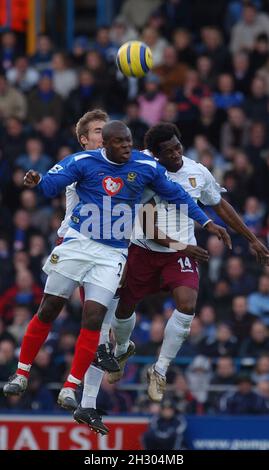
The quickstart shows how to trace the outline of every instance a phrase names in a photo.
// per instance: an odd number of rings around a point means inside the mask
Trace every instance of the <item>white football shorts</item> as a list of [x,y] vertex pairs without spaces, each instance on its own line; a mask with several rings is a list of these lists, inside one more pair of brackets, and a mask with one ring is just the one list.
[[[44,290],[45,293],[66,299],[70,298],[76,288],[80,285],[78,282],[68,278],[57,272],[51,271],[48,276]],[[103,305],[108,308],[115,294],[109,290],[99,286],[87,282],[83,284],[85,301],[89,300],[94,301]]]
[[111,247],[87,238],[81,239],[69,239],[60,245],[55,247],[43,266],[44,273],[48,274],[56,272],[82,285],[86,283],[101,287],[115,293],[119,285],[127,257],[128,250]]

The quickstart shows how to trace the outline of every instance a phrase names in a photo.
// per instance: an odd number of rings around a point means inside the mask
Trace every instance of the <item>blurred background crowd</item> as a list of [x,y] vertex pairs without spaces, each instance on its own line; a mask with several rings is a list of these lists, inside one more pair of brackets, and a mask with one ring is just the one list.
[[[26,326],[39,305],[45,280],[42,264],[54,246],[58,229],[65,212],[65,195],[47,201],[36,192],[23,187],[24,173],[31,168],[42,173],[71,153],[80,150],[74,131],[75,124],[83,113],[96,107],[106,110],[110,117],[124,120],[132,130],[135,148],[143,149],[143,137],[147,129],[160,121],[173,122],[180,128],[186,156],[205,165],[227,190],[225,197],[241,215],[248,227],[268,246],[269,240],[269,1],[209,0],[128,0],[114,2],[115,14],[111,23],[98,26],[91,37],[78,32],[69,51],[62,47],[60,39],[46,31],[38,36],[34,53],[27,52],[24,33],[2,29],[0,40],[0,346],[0,383],[4,383],[15,370],[20,345]],[[198,243],[209,251],[210,262],[200,267],[201,284],[197,313],[191,332],[168,376],[168,390],[182,412],[199,414],[209,413],[258,414],[269,413],[269,268],[258,265],[244,240],[232,232],[233,250],[229,253],[217,238],[197,231]],[[155,405],[148,402],[145,394],[147,365],[152,363],[160,347],[166,322],[174,309],[173,301],[167,292],[144,300],[137,308],[137,324],[133,337],[137,347],[137,355],[128,365],[124,379],[116,386],[103,382],[99,406],[110,413],[153,413]],[[45,411],[56,410],[55,396],[68,371],[80,325],[81,305],[77,291],[54,324],[53,330],[38,356],[32,371],[29,389],[23,397],[0,398],[0,407],[16,413],[20,410]],[[154,68],[143,80],[125,78],[115,67],[115,56],[120,45],[126,41],[139,38],[148,44],[153,52]],[[216,222],[220,222],[205,208]]]

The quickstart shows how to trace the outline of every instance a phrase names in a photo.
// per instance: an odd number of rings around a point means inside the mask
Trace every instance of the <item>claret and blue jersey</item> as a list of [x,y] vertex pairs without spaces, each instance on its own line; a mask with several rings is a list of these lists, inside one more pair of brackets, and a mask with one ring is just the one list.
[[132,151],[129,161],[123,164],[116,164],[107,159],[104,148],[92,151],[86,151],[74,154],[66,158],[54,166],[40,181],[39,186],[46,197],[54,197],[67,186],[76,182],[76,191],[80,200],[73,212],[71,219],[70,226],[78,232],[108,245],[120,248],[126,246],[131,233],[131,222],[128,236],[126,236],[126,225],[124,229],[124,238],[120,238],[121,226],[128,224],[128,220],[132,220],[135,214],[135,205],[140,203],[143,192],[146,186],[150,187],[154,192],[159,194],[162,198],[178,206],[182,204],[188,204],[188,215],[202,225],[209,221],[207,217],[183,188],[178,184],[168,180],[166,176],[166,170],[152,158],[136,150]]

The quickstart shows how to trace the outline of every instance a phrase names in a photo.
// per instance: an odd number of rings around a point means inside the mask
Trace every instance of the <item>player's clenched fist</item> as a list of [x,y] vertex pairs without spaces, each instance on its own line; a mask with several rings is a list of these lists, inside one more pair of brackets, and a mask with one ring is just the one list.
[[36,186],[39,182],[40,181],[40,177],[39,173],[33,170],[29,170],[26,174],[24,178],[24,185],[30,188],[32,188]]

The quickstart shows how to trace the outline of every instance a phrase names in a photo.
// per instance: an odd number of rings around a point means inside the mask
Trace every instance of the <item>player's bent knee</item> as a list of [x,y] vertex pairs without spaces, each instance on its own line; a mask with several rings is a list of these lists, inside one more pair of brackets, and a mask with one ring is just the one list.
[[195,312],[196,308],[196,304],[198,292],[196,290],[186,287],[180,286],[173,291],[173,296],[176,304],[176,308],[178,311],[187,315],[193,315]]
[[104,316],[100,316],[95,314],[90,317],[91,318],[86,318],[82,319],[82,328],[83,328],[94,331],[100,331],[102,326]]
[[86,301],[84,305],[84,307],[82,315],[82,324],[81,322],[82,327],[90,330],[97,331],[101,330],[102,325],[107,309],[106,307],[93,301]]
[[124,303],[120,300],[119,304],[115,313],[116,318],[121,319],[126,319],[130,318],[135,310],[135,305],[128,305]]
[[194,303],[191,301],[187,302],[181,302],[176,306],[178,311],[179,311],[187,315],[192,315],[195,313],[196,303]]
[[47,294],[45,294],[42,300],[38,310],[38,315],[39,319],[45,323],[48,323],[54,321],[57,317],[62,309],[65,303],[65,299],[51,295]]

